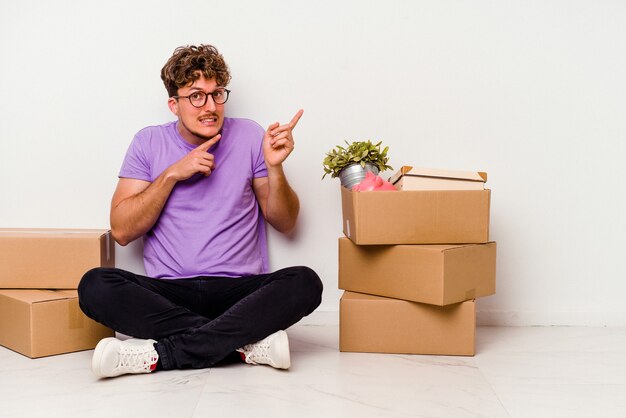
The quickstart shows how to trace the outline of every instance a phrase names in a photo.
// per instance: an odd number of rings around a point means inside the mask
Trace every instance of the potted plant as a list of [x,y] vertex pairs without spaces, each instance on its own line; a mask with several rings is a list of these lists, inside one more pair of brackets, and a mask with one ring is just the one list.
[[365,141],[355,141],[351,143],[346,142],[347,148],[339,145],[327,152],[323,164],[325,173],[322,178],[329,174],[333,178],[340,177],[341,185],[350,189],[364,178],[367,171],[371,171],[375,174],[393,168],[387,164],[389,159],[387,155],[388,147],[385,147],[381,152],[380,147],[383,141],[374,144],[369,140]]

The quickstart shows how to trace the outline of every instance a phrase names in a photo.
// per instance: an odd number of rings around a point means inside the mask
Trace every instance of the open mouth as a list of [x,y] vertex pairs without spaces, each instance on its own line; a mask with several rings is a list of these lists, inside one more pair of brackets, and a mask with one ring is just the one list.
[[204,117],[199,119],[199,123],[203,126],[213,126],[217,123],[218,119],[216,116],[207,116],[209,117]]

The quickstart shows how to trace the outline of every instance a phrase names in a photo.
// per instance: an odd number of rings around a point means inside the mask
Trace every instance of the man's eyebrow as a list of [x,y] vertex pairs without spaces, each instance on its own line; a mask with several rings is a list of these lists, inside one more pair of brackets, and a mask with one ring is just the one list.
[[205,93],[207,94],[211,94],[219,90],[223,90],[226,88],[219,86],[212,90],[214,91],[206,92],[201,88],[199,87],[190,87],[190,90],[199,91],[205,92]]

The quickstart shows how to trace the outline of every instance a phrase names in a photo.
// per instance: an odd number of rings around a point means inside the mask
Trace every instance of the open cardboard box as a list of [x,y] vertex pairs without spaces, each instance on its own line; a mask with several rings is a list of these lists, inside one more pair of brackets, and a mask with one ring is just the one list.
[[103,338],[114,336],[114,331],[92,320],[83,314],[78,305],[78,298],[76,290],[29,290],[0,290],[0,344],[24,355],[33,358],[91,349]]
[[441,307],[402,300],[355,293],[345,291],[340,302],[340,352],[363,352],[409,354],[456,355],[473,356],[475,352],[475,332],[476,328],[475,311],[475,301],[468,301],[457,304]]
[[468,243],[485,243],[489,241],[490,190],[431,190],[409,191],[378,191],[354,192],[340,186],[342,197],[343,233],[355,243],[361,245],[390,244],[445,244]]
[[424,245],[356,245],[347,238],[339,238],[339,289],[443,306],[494,294],[496,289],[496,242],[482,244]]
[[63,289],[76,289],[81,278],[90,269],[96,267],[113,267],[115,263],[114,242],[108,230],[94,229],[52,229],[0,228],[0,288]]

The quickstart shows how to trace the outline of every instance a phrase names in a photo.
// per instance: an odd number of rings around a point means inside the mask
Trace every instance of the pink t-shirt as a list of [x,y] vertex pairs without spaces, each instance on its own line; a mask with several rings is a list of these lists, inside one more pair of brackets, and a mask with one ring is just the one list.
[[[174,279],[201,276],[215,276],[238,277],[268,272],[266,225],[252,187],[252,179],[267,176],[262,149],[263,128],[251,120],[243,119],[225,118],[221,139],[208,151],[214,154],[216,167],[209,177],[197,174],[175,186],[157,222],[144,237],[144,262],[146,273],[149,277]],[[183,139],[177,129],[178,122],[171,122],[163,125],[147,127],[137,133],[128,150],[119,174],[119,178],[131,178],[152,182],[168,167],[195,148]]]

